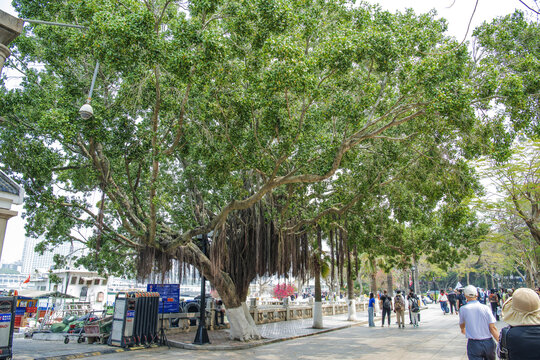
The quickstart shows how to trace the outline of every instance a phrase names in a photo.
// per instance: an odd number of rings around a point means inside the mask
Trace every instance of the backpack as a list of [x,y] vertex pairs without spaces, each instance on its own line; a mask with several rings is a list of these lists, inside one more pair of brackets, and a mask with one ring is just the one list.
[[501,335],[499,341],[499,345],[497,349],[497,354],[501,360],[505,360],[510,358],[509,357],[507,346],[507,336],[508,332],[510,329],[510,327],[506,327],[501,330]]
[[386,309],[391,309],[391,301],[389,296],[386,296],[383,302],[383,308]]
[[396,295],[395,299],[395,303],[394,305],[395,311],[399,311],[403,309],[404,307],[404,301],[401,295]]
[[419,312],[419,308],[418,299],[414,298],[412,298],[411,301],[411,311],[414,312]]

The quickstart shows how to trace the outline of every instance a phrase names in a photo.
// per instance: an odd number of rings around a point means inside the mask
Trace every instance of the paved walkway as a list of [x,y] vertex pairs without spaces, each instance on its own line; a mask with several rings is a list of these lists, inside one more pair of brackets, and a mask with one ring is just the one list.
[[286,340],[347,328],[353,326],[367,323],[367,312],[357,312],[357,321],[347,321],[348,314],[343,314],[332,316],[325,316],[323,319],[323,329],[312,329],[313,320],[311,318],[263,324],[257,326],[263,339],[246,343],[230,340],[228,330],[224,330],[208,331],[210,344],[200,345],[194,345],[192,344],[195,337],[195,333],[181,333],[168,336],[169,343],[174,347],[176,347],[193,350],[211,350],[244,349],[276,342]]
[[[211,344],[199,345],[192,345],[195,336],[194,332],[169,335],[168,339],[172,347],[194,350],[236,350],[245,349],[276,342],[291,339],[347,328],[356,325],[367,323],[367,312],[358,312],[357,316],[358,322],[347,321],[347,314],[323,317],[323,329],[311,329],[313,319],[296,320],[257,325],[263,339],[256,341],[245,342],[231,341],[227,330],[217,330],[208,332]],[[14,339],[13,351],[15,359],[25,360],[36,359],[44,360],[49,359],[55,359],[59,360],[95,356],[100,358],[109,353],[120,353],[125,351],[116,347],[95,344],[89,345],[85,343],[77,344],[75,340],[66,345],[61,341],[43,341],[28,339]],[[152,349],[136,349],[126,354],[126,358],[136,357],[143,352],[152,352]]]
[[[16,339],[14,359],[71,359],[91,356],[105,360],[161,359],[166,360],[195,359],[199,360],[222,359],[241,360],[248,359],[271,360],[280,360],[285,357],[290,358],[311,360],[326,358],[379,360],[383,357],[389,359],[410,360],[421,360],[425,359],[466,360],[466,338],[460,333],[457,315],[443,315],[437,305],[430,305],[428,309],[422,310],[420,328],[414,328],[408,325],[403,329],[398,329],[395,323],[395,316],[392,316],[392,327],[380,327],[381,316],[376,318],[376,327],[370,329],[367,325],[367,313],[358,313],[358,322],[347,322],[345,314],[324,318],[324,329],[320,330],[311,329],[311,319],[259,325],[260,331],[266,338],[258,342],[243,343],[229,340],[225,331],[217,331],[209,332],[212,344],[196,347],[199,351],[174,348],[160,347],[122,352],[117,348],[71,343],[67,345],[57,342],[46,342],[21,339]],[[184,336],[180,334],[168,340],[193,346],[194,332]],[[506,324],[500,322],[496,324],[499,329]],[[70,356],[65,351],[72,351]]]
[[[325,333],[242,350],[196,351],[163,347],[120,354],[110,354],[99,358],[105,360],[149,360],[153,359],[168,360],[211,360],[215,359],[236,360],[281,360],[288,358],[303,360],[338,359],[344,359],[379,360],[383,359],[412,360],[466,360],[466,339],[460,332],[457,315],[443,315],[437,305],[430,305],[428,309],[422,311],[420,327],[415,329],[407,324],[405,329],[398,329],[394,322],[395,318],[393,315],[391,328],[380,326],[380,317],[376,317],[376,327],[370,328],[365,324]],[[499,322],[496,326],[500,329],[504,324]]]

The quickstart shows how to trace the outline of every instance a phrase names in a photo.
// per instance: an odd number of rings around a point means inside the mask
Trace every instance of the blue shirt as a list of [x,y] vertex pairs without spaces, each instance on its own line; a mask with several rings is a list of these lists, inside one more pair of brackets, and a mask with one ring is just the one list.
[[464,306],[460,307],[459,312],[459,323],[461,324],[465,323],[466,337],[468,339],[475,339],[477,340],[490,339],[492,335],[489,330],[489,325],[496,322],[491,310],[487,305],[482,304],[475,300],[474,301],[470,301]]
[[369,300],[368,307],[374,307],[375,303],[375,298],[370,298]]

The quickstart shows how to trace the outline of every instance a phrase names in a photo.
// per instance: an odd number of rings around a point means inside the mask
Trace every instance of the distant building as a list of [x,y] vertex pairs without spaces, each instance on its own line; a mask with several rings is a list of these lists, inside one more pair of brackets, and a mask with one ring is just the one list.
[[13,263],[2,263],[0,267],[0,273],[11,273],[15,274],[16,273],[20,273],[22,269],[22,263],[21,261],[17,261]]
[[21,285],[23,281],[27,279],[27,275],[19,274],[0,274],[0,290],[11,290],[20,288]]
[[67,256],[74,252],[78,249],[74,247],[69,243],[64,243],[57,246],[51,251],[47,251],[42,255],[35,252],[35,246],[44,239],[38,239],[26,237],[23,251],[22,262],[22,269],[21,273],[27,275],[36,273],[36,271],[40,273],[45,273],[52,269],[54,265],[54,255],[58,254],[63,256]]

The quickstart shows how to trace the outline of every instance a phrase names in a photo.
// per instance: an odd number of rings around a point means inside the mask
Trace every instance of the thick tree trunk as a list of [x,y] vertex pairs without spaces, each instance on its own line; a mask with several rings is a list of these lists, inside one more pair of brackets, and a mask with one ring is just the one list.
[[415,291],[418,295],[420,293],[419,278],[419,270],[417,261],[415,259],[415,263],[414,280],[414,284]]
[[495,289],[496,288],[495,283],[494,275],[495,274],[491,273],[491,289]]
[[323,328],[322,307],[321,285],[320,280],[320,257],[319,252],[322,247],[322,232],[320,227],[317,227],[317,240],[318,248],[316,252],[316,258],[314,262],[315,280],[315,301],[313,311],[313,326],[311,327],[318,329]]
[[533,214],[533,218],[529,219],[528,218],[525,222],[530,231],[531,235],[537,244],[540,245],[540,228],[538,225],[537,219],[535,222],[534,216]]
[[371,271],[370,278],[370,291],[374,293],[375,295],[377,292],[377,287],[376,278],[377,268],[376,264],[375,259],[370,259],[372,272]]
[[376,275],[375,271],[370,274],[370,292],[373,292],[375,295],[377,292]]
[[[352,265],[351,260],[350,251],[347,251],[347,288],[348,292],[347,296],[348,302],[348,316],[347,321],[357,321],[356,312],[356,304],[354,294],[354,284],[352,276]],[[349,250],[349,246],[347,244],[347,250]]]
[[535,282],[534,275],[534,271],[533,273],[532,267],[529,266],[527,270],[528,274],[527,279],[527,286],[530,288],[534,288]]
[[470,271],[469,273],[467,270],[466,275],[467,284],[470,284]]
[[488,280],[487,273],[484,272],[484,281],[485,289],[488,289],[489,283],[488,285]]
[[222,271],[214,271],[213,265],[210,261],[195,244],[191,243],[183,248],[185,256],[191,257],[192,263],[199,264],[198,269],[212,284],[219,294],[224,304],[230,325],[230,336],[232,340],[248,341],[262,338],[260,334],[245,302],[246,298],[246,294],[240,294],[237,289],[234,283],[228,274]]
[[387,274],[387,278],[388,292],[390,296],[393,296],[393,287],[394,289],[393,283],[393,279],[392,270],[390,270]]
[[320,282],[320,266],[316,264],[315,269],[315,301],[313,311],[313,326],[311,327],[318,329],[323,328],[322,309],[321,283]]
[[230,337],[232,340],[247,341],[255,339],[260,339],[261,336],[251,315],[248,307],[246,303],[242,302],[240,307],[228,309],[226,311],[227,315],[230,325]]
[[407,271],[405,270],[403,270],[403,290],[405,293],[406,295],[408,292],[409,287],[410,289],[409,280],[409,275]]

